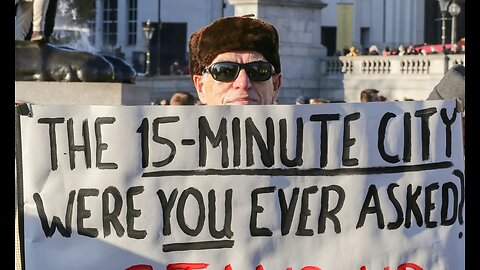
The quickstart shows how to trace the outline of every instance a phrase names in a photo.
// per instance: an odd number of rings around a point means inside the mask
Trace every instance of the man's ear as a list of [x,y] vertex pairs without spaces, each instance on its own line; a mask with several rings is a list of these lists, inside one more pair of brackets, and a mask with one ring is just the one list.
[[203,92],[203,88],[204,84],[203,83],[202,76],[200,75],[193,75],[192,79],[197,92],[198,97],[202,104],[206,104],[205,96],[204,96]]

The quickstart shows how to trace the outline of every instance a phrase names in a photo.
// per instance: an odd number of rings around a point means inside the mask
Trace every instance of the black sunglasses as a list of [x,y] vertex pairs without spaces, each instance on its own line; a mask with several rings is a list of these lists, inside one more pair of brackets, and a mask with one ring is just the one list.
[[236,79],[239,74],[241,69],[245,69],[246,72],[250,80],[255,81],[265,81],[271,78],[275,71],[273,65],[267,62],[263,61],[256,61],[252,62],[243,64],[234,62],[218,62],[211,65],[203,70],[203,73],[210,73],[215,80],[222,82],[230,82]]

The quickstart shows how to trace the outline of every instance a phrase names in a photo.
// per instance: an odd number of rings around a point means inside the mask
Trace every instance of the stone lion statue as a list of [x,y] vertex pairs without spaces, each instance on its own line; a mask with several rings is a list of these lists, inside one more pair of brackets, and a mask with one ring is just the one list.
[[56,46],[44,41],[17,41],[15,43],[15,81],[49,81],[72,82],[106,82],[135,83],[137,72],[130,65],[120,58],[84,51],[76,50],[72,48],[64,46]]

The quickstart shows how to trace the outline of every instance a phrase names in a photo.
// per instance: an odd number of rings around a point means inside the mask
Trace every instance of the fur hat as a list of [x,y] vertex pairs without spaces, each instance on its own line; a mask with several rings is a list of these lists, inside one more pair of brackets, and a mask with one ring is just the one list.
[[223,17],[200,29],[193,33],[189,41],[190,69],[191,75],[201,75],[203,70],[221,53],[244,50],[249,50],[261,53],[265,58],[269,62],[274,66],[276,74],[281,71],[279,52],[279,36],[274,26],[266,22],[259,19],[244,16],[242,17]]

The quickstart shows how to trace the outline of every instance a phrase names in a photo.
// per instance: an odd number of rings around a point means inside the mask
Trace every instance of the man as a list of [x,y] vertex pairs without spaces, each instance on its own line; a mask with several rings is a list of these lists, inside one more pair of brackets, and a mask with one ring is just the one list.
[[259,19],[243,16],[241,17],[223,17],[193,33],[189,41],[190,63],[191,76],[199,98],[202,103],[208,105],[246,105],[254,104],[259,105],[274,104],[277,98],[281,84],[281,69],[279,53],[279,38],[275,27],[268,23]]
[[309,104],[310,98],[307,97],[302,95],[302,96],[297,97],[297,100],[296,98],[295,103],[296,105]]
[[192,94],[188,92],[183,91],[181,92],[177,92],[173,94],[170,100],[170,105],[195,105],[195,98]]
[[379,98],[379,91],[375,89],[363,89],[360,95],[360,101],[363,102],[373,102],[380,101]]
[[183,71],[180,65],[178,60],[176,58],[172,64],[171,64],[169,68],[170,72],[170,75],[183,75]]

